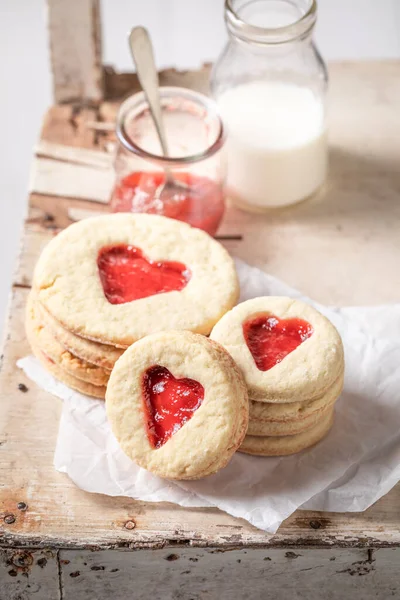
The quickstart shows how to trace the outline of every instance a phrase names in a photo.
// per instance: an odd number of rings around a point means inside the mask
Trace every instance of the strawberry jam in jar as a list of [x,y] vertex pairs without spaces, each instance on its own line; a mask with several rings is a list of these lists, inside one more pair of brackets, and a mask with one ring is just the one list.
[[[111,199],[111,209],[115,212],[134,212],[158,214],[184,221],[213,235],[216,233],[224,213],[224,164],[221,150],[224,143],[224,130],[216,105],[212,100],[201,94],[187,89],[172,87],[160,87],[160,98],[167,141],[168,156],[163,155],[156,131],[144,94],[140,92],[125,100],[119,111],[116,130],[119,142],[115,159],[116,180]],[[174,185],[164,185],[172,180]]]

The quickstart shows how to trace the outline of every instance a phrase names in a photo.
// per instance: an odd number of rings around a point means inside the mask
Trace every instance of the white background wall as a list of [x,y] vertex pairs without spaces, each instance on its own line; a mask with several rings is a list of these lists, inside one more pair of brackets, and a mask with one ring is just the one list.
[[[2,324],[10,281],[19,242],[20,230],[25,207],[31,152],[39,131],[42,116],[52,101],[45,8],[45,0],[0,0],[0,123],[1,127],[0,160],[0,322]],[[122,70],[131,67],[125,36],[131,25],[144,24],[153,36],[158,66],[176,66],[184,69],[197,67],[204,61],[214,60],[226,40],[223,18],[223,0],[102,0],[104,62]],[[400,0],[319,0],[319,14],[316,39],[322,54],[327,60],[344,59],[400,58]]]

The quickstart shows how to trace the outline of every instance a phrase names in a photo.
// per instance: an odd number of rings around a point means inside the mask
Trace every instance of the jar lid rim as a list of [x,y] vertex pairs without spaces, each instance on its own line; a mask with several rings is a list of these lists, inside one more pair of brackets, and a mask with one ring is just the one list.
[[199,92],[186,88],[171,86],[160,86],[159,89],[161,99],[180,95],[201,103],[212,117],[216,118],[218,122],[218,130],[214,141],[203,151],[190,155],[179,157],[169,157],[149,152],[134,142],[128,132],[125,124],[125,120],[130,110],[137,104],[144,101],[146,103],[145,95],[143,91],[138,92],[128,97],[121,105],[118,113],[116,125],[116,132],[118,139],[125,148],[144,159],[157,163],[161,165],[175,167],[181,165],[195,163],[210,157],[216,153],[223,145],[225,140],[225,131],[222,119],[216,104],[212,99]]

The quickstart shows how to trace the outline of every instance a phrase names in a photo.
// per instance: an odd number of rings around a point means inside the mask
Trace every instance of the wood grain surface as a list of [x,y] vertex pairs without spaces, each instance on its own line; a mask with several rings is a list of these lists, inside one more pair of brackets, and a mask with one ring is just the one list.
[[[64,475],[55,471],[52,464],[61,402],[40,390],[16,368],[16,360],[29,352],[23,325],[24,307],[36,260],[45,243],[59,230],[70,223],[70,209],[107,211],[107,206],[79,199],[33,193],[30,197],[28,216],[24,227],[19,264],[14,278],[0,380],[0,545],[4,547],[99,549],[188,547],[283,549],[289,551],[314,547],[337,548],[382,548],[400,545],[400,489],[399,485],[368,510],[359,514],[339,514],[298,511],[283,523],[276,535],[269,535],[216,509],[184,509],[170,504],[154,504],[90,494],[81,491]],[[240,234],[243,238],[223,242],[233,254],[272,273],[319,301],[331,304],[373,304],[397,301],[400,288],[398,261],[400,246],[400,121],[398,114],[400,103],[400,64],[396,62],[331,65],[331,102],[330,121],[331,165],[329,182],[317,198],[284,211],[254,216],[229,207],[221,230],[222,234]],[[51,107],[45,119],[41,138],[49,143],[105,151],[113,136],[109,128],[101,129],[96,124],[113,123],[117,108],[116,91],[111,100],[94,107],[70,104]],[[205,75],[170,73],[170,78],[164,74],[163,82],[204,87]],[[133,80],[131,75],[120,83],[119,93],[126,93]],[[71,590],[80,583],[67,575],[66,582]],[[17,508],[18,502],[25,502],[29,508],[23,511]],[[20,391],[19,384],[27,385],[28,391]],[[116,74],[108,73],[108,80],[117,79]]]

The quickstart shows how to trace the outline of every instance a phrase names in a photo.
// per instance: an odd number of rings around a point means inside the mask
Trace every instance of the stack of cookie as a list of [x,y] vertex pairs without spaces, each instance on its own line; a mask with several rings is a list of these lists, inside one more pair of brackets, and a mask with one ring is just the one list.
[[302,302],[284,297],[264,297],[250,300],[239,305],[225,315],[213,329],[210,337],[222,344],[232,356],[242,372],[247,384],[250,399],[249,428],[240,451],[251,454],[267,456],[292,454],[315,444],[327,434],[333,422],[334,404],[342,391],[344,374],[344,357],[341,339],[332,323],[310,306]]
[[216,322],[236,303],[239,288],[234,263],[223,247],[204,232],[178,221],[153,215],[137,214],[115,214],[88,219],[70,226],[51,241],[44,250],[35,269],[33,285],[27,306],[26,321],[27,336],[34,353],[54,376],[72,388],[98,398],[104,398],[107,384],[114,364],[128,346],[149,334],[170,329],[185,330],[208,335]]
[[71,331],[63,327],[44,307],[38,300],[38,292],[33,288],[29,294],[26,313],[26,327],[27,337],[33,352],[51,374],[70,387],[84,394],[104,400],[108,380],[115,363],[124,350],[110,345],[98,343],[76,335]]
[[342,391],[344,368],[342,341],[334,326],[315,309],[299,301],[282,297],[255,298],[236,306],[239,289],[234,263],[223,247],[204,232],[177,221],[153,215],[120,213],[88,219],[69,227],[52,240],[42,253],[35,270],[33,286],[27,305],[26,331],[33,352],[54,376],[75,390],[99,398],[106,398],[107,412],[113,431],[125,453],[143,467],[165,478],[193,479],[214,473],[225,465],[236,450],[252,454],[268,456],[291,454],[315,444],[329,431],[333,421],[334,404]]

